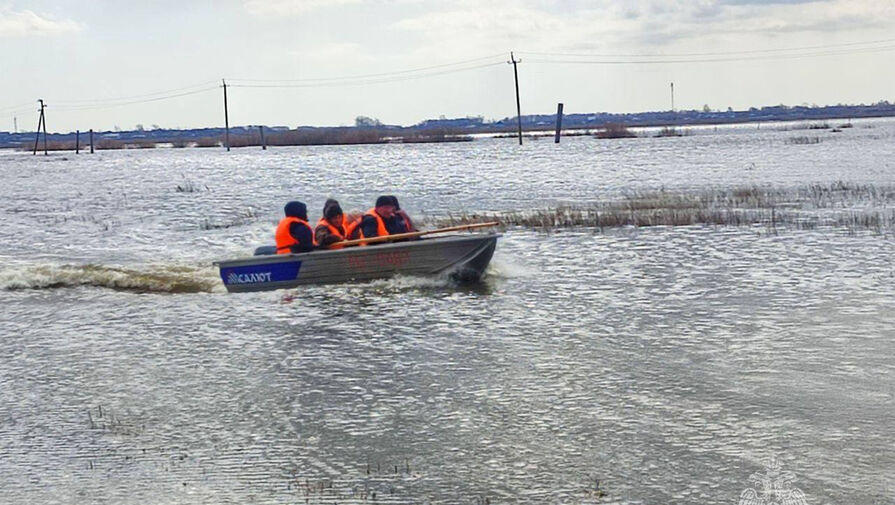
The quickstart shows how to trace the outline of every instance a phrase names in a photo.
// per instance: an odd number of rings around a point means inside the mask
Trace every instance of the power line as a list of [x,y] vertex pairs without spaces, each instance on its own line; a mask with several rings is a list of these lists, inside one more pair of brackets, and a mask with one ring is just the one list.
[[33,107],[33,103],[31,101],[27,102],[0,108],[0,113],[8,113],[17,112],[30,111]]
[[[895,49],[895,45],[878,45],[894,43],[895,39],[880,40],[784,48],[719,52],[683,53],[624,54],[576,53],[521,51],[516,53],[554,58],[531,58],[529,62],[561,64],[594,64],[605,65],[628,64],[672,64],[793,59],[824,56],[883,52]],[[469,64],[501,57],[501,53],[464,60],[397,71],[318,78],[286,79],[232,79],[229,87],[265,87],[276,88],[365,85],[403,81],[496,66],[501,62],[492,62],[476,65]],[[164,100],[201,93],[215,88],[207,86],[217,81],[213,80],[188,86],[149,93],[111,98],[57,101],[57,110],[85,110],[106,108]],[[32,110],[29,102],[0,107],[0,115],[7,116]],[[628,60],[593,60],[588,58],[639,58]],[[427,72],[435,69],[446,69],[441,71]],[[841,49],[828,51],[816,51],[828,49]]]
[[707,63],[730,62],[758,61],[767,60],[782,60],[842,55],[861,54],[885,52],[895,50],[895,45],[870,48],[864,48],[852,50],[829,51],[793,54],[772,54],[756,56],[704,58],[662,59],[640,60],[597,60],[575,59],[555,59],[533,58],[529,59],[530,62],[558,64],[585,64],[608,65],[640,65],[663,64]]
[[155,97],[159,95],[167,95],[174,93],[190,90],[204,86],[206,87],[217,82],[216,80],[212,80],[188,86],[166,90],[142,94],[111,98],[61,101],[56,103],[64,105],[75,105],[124,101]]
[[27,108],[23,108],[12,110],[8,110],[0,112],[0,116],[6,117],[10,117],[18,114],[27,112],[31,112],[35,109],[32,106]]
[[[386,83],[418,79],[485,68],[502,64],[503,61],[490,62],[476,65],[468,65],[471,63],[493,59],[501,55],[493,55],[463,61],[393,72],[387,72],[372,74],[325,79],[308,79],[293,81],[281,81],[243,80],[243,82],[270,82],[270,84],[233,84],[227,83],[227,87],[262,88],[295,88],[331,86],[353,86]],[[71,112],[106,109],[123,106],[161,101],[217,90],[221,86],[209,86],[198,89],[192,89],[201,84],[145,94],[107,99],[83,100],[60,102],[56,110],[64,112]],[[2,115],[8,115],[32,110],[28,108],[24,109],[9,110]],[[444,69],[444,70],[425,72],[433,69]],[[205,85],[217,81],[206,81]]]
[[218,85],[201,89],[158,97],[141,100],[135,100],[94,106],[88,105],[80,106],[60,107],[56,110],[69,111],[98,110],[143,103],[148,103],[165,100],[202,93],[209,91],[218,89]]
[[[217,81],[206,81],[206,82],[189,86],[162,91],[114,98],[61,101],[55,103],[60,104],[55,110],[66,111],[72,111],[101,109],[133,104],[160,101],[204,92],[217,88],[208,86]],[[27,103],[0,109],[0,114],[7,116],[17,113],[30,111],[32,107],[12,109],[31,104]],[[207,87],[199,89],[193,89],[203,85]]]
[[[447,74],[455,72],[461,72],[501,64],[497,62],[469,66],[468,64],[497,58],[501,54],[495,54],[466,60],[397,71],[324,78],[286,79],[277,80],[255,79],[234,79],[236,84],[228,83],[228,87],[260,87],[277,88],[363,85],[394,82]],[[205,81],[205,82],[184,87],[149,93],[112,98],[58,101],[56,110],[65,111],[96,110],[134,104],[165,100],[209,91],[218,88],[207,86],[218,81]],[[4,115],[27,111],[28,109],[7,110],[20,106],[14,105],[0,111]],[[435,72],[425,72],[433,69],[447,69]],[[199,89],[193,89],[200,86],[206,86]]]
[[[603,65],[642,65],[681,64],[781,60],[887,52],[895,50],[895,38],[882,40],[773,49],[766,49],[720,52],[654,54],[586,54],[539,52],[518,52],[536,57],[526,59],[533,63]],[[501,53],[464,60],[395,71],[330,77],[293,79],[233,79],[225,87],[256,88],[311,88],[373,85],[413,80],[486,68],[503,64]],[[218,81],[207,81],[194,85],[149,93],[112,98],[75,100],[54,102],[57,111],[75,111],[96,110],[168,100],[207,92],[219,89],[220,85],[210,85]],[[0,108],[0,116],[11,116],[33,110],[29,102]],[[511,56],[511,64],[520,61]],[[40,123],[45,124],[42,113]]]
[[415,73],[442,68],[459,66],[497,58],[502,56],[502,54],[494,54],[477,58],[449,63],[434,65],[403,70],[377,73],[352,75],[326,78],[279,79],[230,79],[231,81],[242,82],[275,83],[299,83],[326,82],[370,79],[371,78],[396,76]]
[[718,52],[684,53],[577,53],[520,51],[516,53],[537,56],[545,56],[594,58],[598,57],[615,58],[682,57],[717,56],[725,56],[789,52],[805,51],[834,48],[893,43],[895,39],[883,39],[873,41],[844,43],[840,44],[831,44],[785,48]]
[[404,76],[398,76],[390,78],[358,80],[356,81],[305,83],[285,84],[228,84],[228,87],[253,88],[304,88],[342,86],[357,86],[395,82],[412,80],[484,68],[505,64],[502,61],[448,70]]

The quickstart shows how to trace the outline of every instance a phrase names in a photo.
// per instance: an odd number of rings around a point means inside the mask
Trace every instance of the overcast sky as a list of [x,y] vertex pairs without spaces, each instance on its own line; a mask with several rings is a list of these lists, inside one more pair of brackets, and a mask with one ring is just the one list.
[[[410,124],[437,116],[501,118],[515,115],[512,66],[505,63],[511,51],[517,51],[523,114],[551,113],[561,100],[567,112],[624,112],[670,109],[669,82],[675,82],[675,108],[739,109],[770,104],[823,104],[895,101],[895,0],[441,0],[229,0],[85,1],[0,0],[0,130],[12,131],[14,115],[21,131],[36,128],[36,99],[45,98],[50,131],[147,127],[223,126],[221,78],[229,80],[230,125],[350,125],[359,114],[393,124]],[[383,74],[347,80],[312,80]]]

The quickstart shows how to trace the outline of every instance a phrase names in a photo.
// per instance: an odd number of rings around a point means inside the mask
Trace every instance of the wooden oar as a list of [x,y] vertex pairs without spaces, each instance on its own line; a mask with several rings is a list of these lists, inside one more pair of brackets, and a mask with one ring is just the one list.
[[433,230],[412,232],[406,233],[352,240],[337,242],[330,244],[330,247],[335,246],[352,246],[364,244],[376,243],[413,238],[432,234],[474,229],[497,226],[499,222],[487,222],[485,223],[479,223],[442,228]]

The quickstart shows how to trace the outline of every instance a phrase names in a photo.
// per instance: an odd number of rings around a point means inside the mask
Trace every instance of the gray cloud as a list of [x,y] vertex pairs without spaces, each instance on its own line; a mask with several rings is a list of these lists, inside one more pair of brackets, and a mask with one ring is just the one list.
[[318,9],[349,4],[356,4],[361,3],[361,0],[244,0],[244,6],[247,11],[255,15],[300,15]]
[[14,11],[8,8],[4,9],[0,8],[0,37],[19,37],[56,35],[80,32],[84,26],[72,20],[55,20],[30,10]]
[[750,5],[763,6],[786,4],[795,4],[816,3],[831,2],[831,0],[719,0],[719,4],[736,5]]

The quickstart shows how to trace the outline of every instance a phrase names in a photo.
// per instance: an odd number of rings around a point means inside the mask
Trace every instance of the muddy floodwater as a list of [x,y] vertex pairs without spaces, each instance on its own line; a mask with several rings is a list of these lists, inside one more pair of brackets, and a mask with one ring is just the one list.
[[39,155],[0,151],[0,502],[14,504],[565,503],[670,504],[735,503],[777,476],[779,493],[815,504],[892,504],[895,494],[895,230],[885,226],[709,225],[593,228],[588,226],[506,227],[484,281],[471,285],[415,277],[247,294],[227,294],[211,262],[250,254],[255,246],[269,244],[285,201],[305,200],[315,221],[326,197],[337,197],[345,208],[366,209],[379,193],[397,194],[411,215],[432,224],[462,213],[522,212],[607,201],[650,192],[709,192],[756,186],[797,194],[800,187],[858,188],[837,201],[837,210],[892,214],[895,183],[895,120],[863,120],[837,133],[787,124],[693,129],[684,137],[599,140],[588,137],[548,140],[483,139],[454,144],[222,149],[151,149]]

